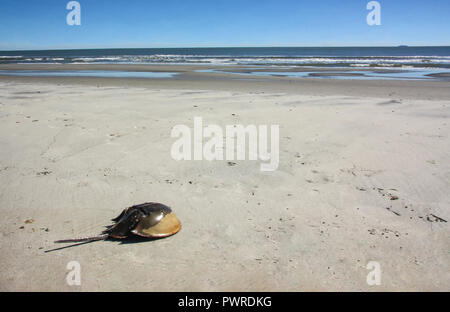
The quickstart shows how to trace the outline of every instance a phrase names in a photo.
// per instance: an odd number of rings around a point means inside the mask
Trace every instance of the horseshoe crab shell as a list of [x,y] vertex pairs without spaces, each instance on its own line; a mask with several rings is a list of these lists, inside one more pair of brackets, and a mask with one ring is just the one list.
[[121,239],[128,237],[131,233],[140,236],[150,238],[164,238],[175,234],[181,230],[181,223],[174,213],[172,211],[170,207],[159,203],[147,203],[140,205],[134,206],[126,209],[116,218],[111,221],[117,222],[102,233],[104,234],[108,234],[109,237]]
[[164,238],[175,234],[180,231],[182,226],[180,221],[168,206],[158,203],[147,203],[130,207],[124,210],[119,216],[112,220],[114,224],[110,226],[98,236],[93,237],[70,239],[57,241],[54,243],[72,243],[91,242],[108,239],[107,238],[123,239],[133,235],[149,238]]

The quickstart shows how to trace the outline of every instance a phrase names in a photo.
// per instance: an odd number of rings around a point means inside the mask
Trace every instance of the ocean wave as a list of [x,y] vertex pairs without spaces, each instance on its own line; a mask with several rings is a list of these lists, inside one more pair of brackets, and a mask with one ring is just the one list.
[[19,63],[36,64],[43,63],[47,64],[56,62],[60,63],[79,64],[196,64],[219,65],[245,65],[268,66],[334,66],[357,67],[405,67],[409,66],[438,67],[450,68],[450,56],[428,56],[424,55],[404,56],[309,56],[275,55],[216,55],[176,54],[171,54],[131,55],[125,54],[123,55],[106,55],[84,56],[52,56],[36,55],[24,57],[25,56],[18,56],[0,55],[0,63]]

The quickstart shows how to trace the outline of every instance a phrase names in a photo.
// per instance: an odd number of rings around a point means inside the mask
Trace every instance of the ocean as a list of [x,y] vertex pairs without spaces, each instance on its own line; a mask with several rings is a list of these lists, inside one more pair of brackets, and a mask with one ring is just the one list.
[[98,49],[64,50],[18,51],[0,51],[0,64],[92,64],[173,64],[238,65],[290,66],[369,68],[419,68],[450,69],[450,46],[430,47],[416,47],[401,46],[397,47],[260,47],[246,48],[242,47],[236,48],[162,48],[140,49]]

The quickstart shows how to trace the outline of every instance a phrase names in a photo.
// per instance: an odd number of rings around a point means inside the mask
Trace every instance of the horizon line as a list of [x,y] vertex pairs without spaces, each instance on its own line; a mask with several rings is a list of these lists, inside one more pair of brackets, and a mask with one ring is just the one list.
[[90,48],[58,48],[28,49],[18,49],[20,50],[12,49],[8,49],[4,50],[0,49],[0,52],[15,52],[38,51],[56,51],[79,50],[108,50],[131,49],[208,49],[231,48],[229,49],[238,48],[386,48],[407,47],[411,47],[415,48],[422,47],[450,47],[450,45],[414,45],[400,44],[398,45],[354,45],[330,46],[326,45],[322,46],[293,46],[289,45],[271,46],[191,46],[169,47],[108,47],[100,48],[102,47]]

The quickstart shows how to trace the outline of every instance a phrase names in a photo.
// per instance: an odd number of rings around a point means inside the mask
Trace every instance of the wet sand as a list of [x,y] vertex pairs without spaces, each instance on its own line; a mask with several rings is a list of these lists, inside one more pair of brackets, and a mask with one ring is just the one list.
[[[449,225],[450,217],[450,83],[434,81],[361,81],[272,77],[238,77],[220,73],[197,73],[198,67],[169,67],[183,73],[172,79],[143,79],[0,77],[0,200],[2,212],[1,226],[0,291],[277,291],[450,291]],[[169,156],[174,139],[169,135],[173,126],[183,124],[192,127],[194,116],[201,116],[206,124],[229,125],[280,124],[280,166],[276,172],[260,172],[260,162],[252,161],[185,161],[177,162]],[[58,247],[53,240],[99,234],[124,207],[156,200],[171,206],[183,223],[183,229],[175,236],[159,241],[103,241],[48,253],[44,251]],[[67,263],[77,260],[81,266],[81,287],[66,284]],[[369,261],[377,261],[382,268],[381,286],[369,286],[366,281]]]
[[[78,85],[95,86],[133,87],[157,89],[190,90],[213,90],[234,92],[285,93],[303,95],[331,95],[374,97],[388,98],[394,100],[401,99],[424,100],[449,100],[448,87],[450,83],[446,81],[398,80],[356,80],[313,78],[300,78],[247,75],[243,76],[234,74],[230,72],[245,72],[248,66],[234,66],[226,67],[222,66],[150,65],[112,65],[100,64],[90,65],[84,64],[78,65],[74,64],[56,65],[32,64],[34,65],[0,65],[0,70],[41,70],[45,71],[70,70],[96,70],[115,71],[119,70],[128,71],[174,72],[179,74],[170,79],[159,78],[155,79],[147,78],[108,78],[86,77],[21,77],[0,75],[0,81],[10,81],[40,83],[45,82],[61,85]],[[228,71],[226,72],[198,72],[209,70]],[[299,68],[295,71],[307,71],[311,69]],[[266,70],[259,67],[251,71]],[[326,69],[314,69],[319,72]]]

